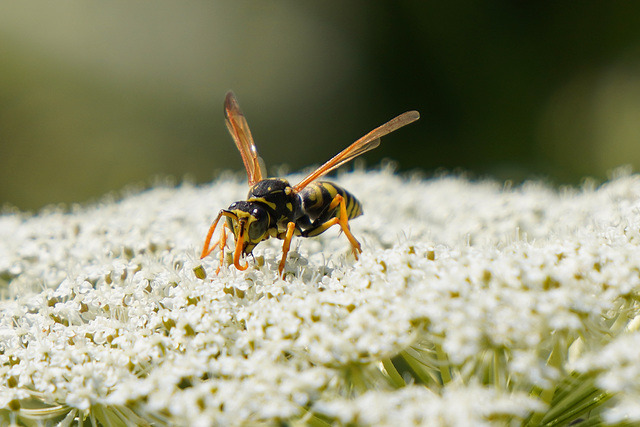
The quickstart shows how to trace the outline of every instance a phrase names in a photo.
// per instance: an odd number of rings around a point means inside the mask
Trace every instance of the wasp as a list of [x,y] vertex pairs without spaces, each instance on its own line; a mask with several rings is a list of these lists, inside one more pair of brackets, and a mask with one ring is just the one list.
[[[227,238],[227,227],[231,232],[235,241],[233,264],[238,270],[247,270],[248,262],[241,264],[241,256],[251,254],[257,244],[272,237],[283,240],[282,256],[278,269],[279,275],[283,275],[284,266],[293,236],[310,237],[319,235],[334,225],[338,224],[350,243],[355,259],[361,251],[361,245],[351,232],[348,221],[362,215],[361,203],[349,192],[336,184],[318,179],[360,155],[379,146],[381,137],[419,119],[418,111],[409,111],[400,115],[366,134],[293,186],[284,178],[266,178],[264,164],[258,154],[250,129],[233,92],[227,92],[224,107],[226,125],[240,153],[248,177],[249,189],[247,200],[234,202],[226,209],[222,209],[210,226],[201,255],[201,259],[209,255],[218,246],[220,250],[220,264],[216,271],[217,275],[223,264]],[[226,218],[217,244],[210,246],[213,235],[222,216]]]

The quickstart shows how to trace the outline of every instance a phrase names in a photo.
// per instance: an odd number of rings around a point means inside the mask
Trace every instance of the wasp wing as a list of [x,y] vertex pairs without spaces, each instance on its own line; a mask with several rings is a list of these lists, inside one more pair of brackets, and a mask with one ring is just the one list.
[[380,145],[380,138],[394,131],[419,119],[420,116],[418,111],[409,111],[400,115],[371,131],[346,148],[306,177],[296,185],[293,188],[295,192],[299,192],[310,183],[360,155],[377,147]]
[[233,92],[229,91],[226,96],[224,105],[226,125],[241,155],[248,177],[248,181],[250,186],[262,180],[265,175],[263,160],[258,154],[253,138],[246,120],[240,108],[236,98]]

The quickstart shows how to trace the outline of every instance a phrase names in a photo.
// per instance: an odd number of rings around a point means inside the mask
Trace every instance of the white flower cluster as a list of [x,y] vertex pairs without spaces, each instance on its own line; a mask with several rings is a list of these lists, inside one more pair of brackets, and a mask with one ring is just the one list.
[[[362,201],[365,214],[351,223],[353,233],[364,245],[359,261],[354,260],[347,239],[333,229],[316,238],[294,240],[282,280],[277,273],[282,241],[266,241],[257,246],[245,272],[226,265],[217,276],[218,254],[199,260],[205,234],[216,212],[246,195],[246,186],[234,177],[222,177],[209,186],[157,186],[150,190],[71,209],[51,208],[37,215],[7,212],[0,219],[0,423],[47,418],[68,425],[88,418],[100,424],[237,425],[301,421],[315,425],[537,425],[549,417],[578,416],[602,417],[604,421],[640,420],[640,345],[636,328],[640,285],[640,177],[624,173],[605,184],[558,191],[534,182],[515,188],[461,178],[403,179],[385,170],[344,174],[338,180]],[[600,404],[575,413],[579,393],[587,388]],[[200,268],[207,272],[205,280],[196,276]]]

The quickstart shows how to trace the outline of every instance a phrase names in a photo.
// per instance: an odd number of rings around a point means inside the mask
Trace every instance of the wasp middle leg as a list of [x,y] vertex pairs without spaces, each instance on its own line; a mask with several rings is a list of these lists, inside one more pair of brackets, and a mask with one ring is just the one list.
[[293,222],[289,222],[287,226],[287,230],[283,237],[284,242],[283,245],[281,262],[280,260],[278,271],[280,276],[283,276],[284,267],[286,258],[290,248],[290,244],[293,236],[296,229],[296,224]]

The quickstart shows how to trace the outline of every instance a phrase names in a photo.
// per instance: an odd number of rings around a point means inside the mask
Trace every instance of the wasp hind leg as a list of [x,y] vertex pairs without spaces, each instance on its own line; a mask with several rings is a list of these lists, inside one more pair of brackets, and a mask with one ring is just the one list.
[[350,230],[347,212],[345,198],[339,194],[334,197],[327,211],[331,211],[338,207],[337,215],[322,223],[313,226],[302,233],[302,237],[311,237],[319,235],[335,224],[339,224],[352,246],[352,251],[357,261],[358,257],[358,254],[362,252],[360,243],[358,241],[353,235]]

